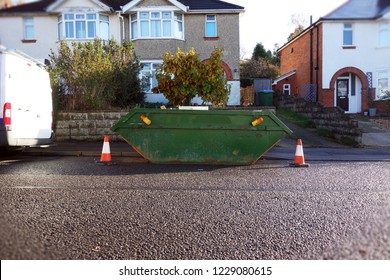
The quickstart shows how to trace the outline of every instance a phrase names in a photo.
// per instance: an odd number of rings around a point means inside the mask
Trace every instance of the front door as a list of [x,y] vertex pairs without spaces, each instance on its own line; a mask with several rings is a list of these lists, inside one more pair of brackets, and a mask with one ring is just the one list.
[[349,110],[349,79],[344,79],[337,79],[337,85],[336,89],[337,97],[337,106],[341,108],[345,111],[348,112]]

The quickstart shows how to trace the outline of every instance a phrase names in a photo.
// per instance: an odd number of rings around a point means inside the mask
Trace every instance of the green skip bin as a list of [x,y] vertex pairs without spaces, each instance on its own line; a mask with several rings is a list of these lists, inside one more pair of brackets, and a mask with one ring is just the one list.
[[286,134],[292,134],[291,130],[276,117],[273,113],[259,110],[251,111],[219,110],[206,110],[152,109],[134,108],[113,126],[112,131],[119,133],[139,154],[152,163],[183,163],[206,164],[237,165],[248,165],[254,163],[271,148]]

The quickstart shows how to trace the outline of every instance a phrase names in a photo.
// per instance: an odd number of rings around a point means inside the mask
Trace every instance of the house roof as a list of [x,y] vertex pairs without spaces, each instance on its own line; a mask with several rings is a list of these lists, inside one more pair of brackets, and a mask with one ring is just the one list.
[[[188,6],[190,11],[216,10],[243,10],[244,8],[240,6],[225,2],[217,0],[179,0],[177,1],[183,4],[183,5]],[[0,9],[0,13],[14,13],[45,12],[50,5],[54,4],[57,0],[43,0],[15,6],[5,9]],[[121,6],[124,6],[133,0],[99,0],[104,4],[110,7],[114,10],[119,11],[121,10]]]
[[331,12],[325,16],[320,19],[323,20],[349,20],[370,19],[374,19],[379,18],[386,14],[386,13],[390,12],[390,0],[350,0],[335,10]]
[[291,71],[282,75],[281,75],[278,77],[273,81],[273,85],[275,85],[279,82],[291,76],[296,74],[297,71],[295,69]]
[[217,0],[177,0],[190,8],[190,12],[192,9],[193,11],[198,10],[242,10],[245,8],[244,7],[229,3]]

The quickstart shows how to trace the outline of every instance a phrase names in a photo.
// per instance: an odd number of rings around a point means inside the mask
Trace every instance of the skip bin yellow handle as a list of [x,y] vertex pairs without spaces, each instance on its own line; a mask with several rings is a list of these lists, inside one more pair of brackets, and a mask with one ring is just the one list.
[[147,125],[151,125],[151,121],[147,116],[143,115],[140,116],[142,117],[140,117],[143,122]]
[[264,120],[262,117],[260,117],[251,122],[252,126],[254,126],[254,127],[262,123]]

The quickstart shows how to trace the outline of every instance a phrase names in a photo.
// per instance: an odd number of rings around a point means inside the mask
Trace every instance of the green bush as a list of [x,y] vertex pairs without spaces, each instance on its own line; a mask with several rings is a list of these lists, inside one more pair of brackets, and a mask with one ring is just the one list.
[[113,106],[123,107],[127,107],[133,104],[142,103],[144,99],[144,93],[141,92],[140,82],[138,76],[140,68],[139,62],[135,55],[133,45],[128,42],[118,45],[115,41],[111,40],[107,42],[97,39],[85,43],[73,42],[70,46],[66,41],[61,41],[59,46],[58,55],[52,51],[50,56],[51,62],[49,68],[54,96],[58,110],[72,111],[81,110],[104,110],[109,109]]

